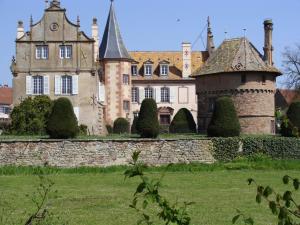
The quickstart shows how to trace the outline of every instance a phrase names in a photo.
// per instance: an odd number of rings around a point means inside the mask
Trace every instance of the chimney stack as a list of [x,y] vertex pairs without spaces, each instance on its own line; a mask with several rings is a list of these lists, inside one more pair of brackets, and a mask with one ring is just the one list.
[[273,23],[271,19],[268,19],[264,21],[265,40],[264,46],[263,51],[264,49],[264,59],[267,65],[272,66],[273,64],[273,49],[274,51],[272,44],[272,39],[273,27]]
[[189,78],[192,72],[192,54],[191,43],[187,42],[183,42],[185,43],[182,43],[182,48],[183,60],[182,77],[185,78]]
[[17,34],[17,39],[19,39],[24,36],[25,32],[24,31],[23,21],[18,21]]
[[97,18],[93,18],[92,31],[92,37],[94,40],[95,41],[94,46],[94,60],[97,61],[99,57],[99,44],[100,40],[99,35],[99,28],[97,22]]

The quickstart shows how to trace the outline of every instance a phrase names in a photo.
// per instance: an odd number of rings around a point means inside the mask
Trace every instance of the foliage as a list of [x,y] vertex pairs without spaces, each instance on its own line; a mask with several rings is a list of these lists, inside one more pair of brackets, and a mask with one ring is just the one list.
[[62,221],[60,217],[53,214],[49,209],[49,203],[50,199],[56,197],[56,191],[52,191],[54,182],[47,178],[43,175],[39,175],[39,179],[40,181],[38,186],[33,194],[31,198],[31,202],[32,202],[34,206],[32,212],[26,211],[25,214],[28,214],[27,218],[23,221],[16,221],[15,216],[15,209],[11,206],[9,202],[3,201],[3,199],[0,199],[0,212],[1,210],[0,219],[0,224],[13,224],[17,225],[21,224],[28,225],[51,225],[55,224],[66,225],[67,223]]
[[223,162],[227,162],[232,160],[238,156],[239,146],[240,148],[240,142],[239,138],[213,138],[212,140],[214,148],[213,149],[213,155],[216,160]]
[[[259,185],[253,178],[248,178],[248,185],[255,184],[257,192],[256,197],[256,202],[260,205],[264,199],[273,215],[277,217],[278,225],[299,225],[300,219],[300,206],[294,197],[294,193],[289,189],[285,191],[281,194],[275,191],[272,187]],[[283,184],[287,185],[290,183],[292,183],[293,190],[298,192],[300,185],[299,179],[290,177],[291,176],[285,175],[282,180]],[[233,224],[239,219],[239,214],[232,219]],[[254,224],[253,220],[250,217],[251,223],[244,223],[247,224]]]
[[88,134],[88,126],[83,124],[82,123],[79,127],[79,135],[82,136],[87,136]]
[[289,120],[287,116],[283,116],[282,119],[281,127],[280,132],[283,137],[299,137],[299,133],[298,128],[294,126],[290,120]]
[[216,100],[216,101],[214,110],[210,124],[209,124],[207,132],[209,137],[230,137],[239,136],[240,134],[240,126],[236,111],[232,100],[230,97],[221,97]]
[[173,119],[170,126],[170,133],[196,133],[196,124],[193,117],[191,113],[188,109],[184,108],[183,108],[179,110]]
[[108,134],[112,134],[113,132],[113,127],[110,125],[106,125],[106,127]]
[[14,107],[12,111],[11,116],[12,121],[9,133],[16,135],[41,135],[46,133],[46,125],[48,121],[52,108],[53,103],[48,96],[37,96],[33,98],[29,97],[22,101],[19,105]]
[[284,52],[283,55],[283,60],[284,74],[287,75],[288,78],[286,83],[289,88],[294,88],[299,89],[300,85],[300,44],[295,44],[297,45],[293,48],[287,47]]
[[114,134],[118,134],[129,133],[129,128],[130,124],[129,124],[128,120],[127,120],[124,118],[118,118],[114,121],[113,132]]
[[159,128],[159,134],[169,134],[169,125],[160,125]]
[[137,123],[137,129],[142,138],[156,138],[159,134],[159,124],[157,112],[157,107],[156,102],[152,99],[144,99],[141,106]]
[[47,133],[49,134],[50,138],[57,138],[62,139],[73,138],[77,136],[79,131],[77,119],[73,110],[72,104],[68,98],[60,98],[56,100],[55,100],[52,111],[50,115],[49,120],[47,126]]
[[299,137],[300,121],[300,102],[292,102],[287,111],[286,116],[283,117],[283,119],[281,127],[281,133],[283,136],[290,137]]
[[[165,225],[173,224],[182,225],[190,225],[191,219],[187,212],[187,207],[193,203],[184,202],[183,206],[179,206],[178,203],[172,204],[165,198],[161,196],[160,191],[162,185],[161,181],[164,176],[163,174],[160,179],[156,180],[150,178],[144,174],[145,165],[138,162],[140,152],[134,152],[132,156],[133,163],[131,163],[132,167],[125,171],[125,178],[139,177],[141,181],[136,190],[132,203],[130,207],[134,209],[141,215],[141,219],[136,224],[145,224],[149,225],[154,224],[153,220],[147,212],[151,203],[155,206],[158,207],[159,211],[157,215],[162,222],[163,220]],[[141,205],[138,204],[141,203]]]
[[133,120],[133,122],[131,126],[131,134],[138,134],[137,128],[137,124],[138,118],[136,115]]

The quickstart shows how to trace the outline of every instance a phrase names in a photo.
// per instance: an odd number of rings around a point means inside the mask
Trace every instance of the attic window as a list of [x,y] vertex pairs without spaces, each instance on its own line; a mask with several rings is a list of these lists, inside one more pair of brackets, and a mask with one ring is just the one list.
[[148,76],[152,76],[152,65],[150,64],[145,64],[144,67],[145,67],[144,72],[145,75]]
[[167,76],[169,71],[169,65],[165,64],[161,64],[160,67],[160,75],[163,76]]

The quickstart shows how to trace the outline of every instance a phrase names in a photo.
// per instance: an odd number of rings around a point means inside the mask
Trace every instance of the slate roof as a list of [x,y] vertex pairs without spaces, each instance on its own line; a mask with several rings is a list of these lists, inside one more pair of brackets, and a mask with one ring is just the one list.
[[100,49],[99,56],[100,60],[105,59],[131,59],[131,58],[123,42],[121,34],[118,23],[116,17],[113,2],[112,0],[108,18],[104,33],[100,47]]
[[203,66],[195,71],[192,76],[196,77],[197,76],[213,74],[225,73],[234,72],[267,72],[274,73],[279,75],[282,73],[273,66],[269,66],[264,62],[263,57],[253,45],[252,43],[245,38],[238,38],[234,39],[228,39],[223,42],[218,49],[216,49]]

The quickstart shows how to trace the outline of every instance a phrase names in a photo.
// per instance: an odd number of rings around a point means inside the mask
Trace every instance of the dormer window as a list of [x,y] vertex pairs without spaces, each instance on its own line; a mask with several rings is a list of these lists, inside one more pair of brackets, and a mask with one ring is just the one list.
[[147,76],[152,76],[153,72],[153,62],[150,60],[149,60],[145,62],[144,65],[144,75]]
[[165,60],[164,60],[160,62],[159,61],[160,67],[160,76],[168,76],[169,70],[169,62]]

